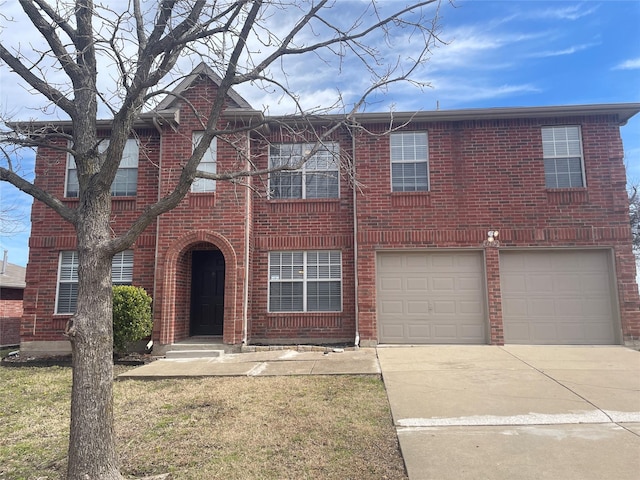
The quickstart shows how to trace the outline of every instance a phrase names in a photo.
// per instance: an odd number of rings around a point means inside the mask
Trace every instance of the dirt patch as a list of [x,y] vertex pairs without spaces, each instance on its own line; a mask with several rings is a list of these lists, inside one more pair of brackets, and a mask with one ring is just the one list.
[[[72,366],[72,360],[71,354],[67,355],[51,356],[36,357],[21,355],[19,351],[17,353],[4,357],[0,362],[1,366],[12,367],[39,367],[62,366]],[[114,365],[139,366],[152,362],[158,358],[150,354],[134,353],[113,355]]]

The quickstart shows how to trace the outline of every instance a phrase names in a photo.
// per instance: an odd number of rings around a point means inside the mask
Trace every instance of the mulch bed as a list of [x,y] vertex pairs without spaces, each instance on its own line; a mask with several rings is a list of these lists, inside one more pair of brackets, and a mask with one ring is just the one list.
[[[1,360],[0,365],[7,367],[39,367],[62,366],[72,366],[72,361],[71,354],[58,356],[30,357],[21,356],[19,353],[7,356]],[[149,363],[159,358],[150,354],[132,353],[121,355],[114,355],[114,365],[137,366]]]

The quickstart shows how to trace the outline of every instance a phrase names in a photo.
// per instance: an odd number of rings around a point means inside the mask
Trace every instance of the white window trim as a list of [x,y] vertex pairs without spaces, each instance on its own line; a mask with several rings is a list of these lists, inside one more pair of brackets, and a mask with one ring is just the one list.
[[[399,131],[390,133],[389,138],[389,157],[390,161],[389,165],[390,181],[390,191],[393,193],[426,193],[431,191],[430,166],[430,154],[429,135],[427,130],[417,130],[415,131]],[[427,169],[427,190],[401,190],[395,191],[393,188],[393,164],[403,164],[406,163],[426,163]],[[394,160],[392,157],[391,148],[391,136],[395,135],[410,134],[416,134],[418,133],[426,135],[426,159],[423,161],[418,161],[414,159],[408,160]]]
[[[199,164],[198,168],[207,165],[213,165],[211,170],[202,169],[210,173],[217,173],[217,139],[215,136],[211,142],[207,151],[203,156]],[[216,180],[200,178],[197,178],[192,182],[190,191],[193,193],[212,193],[216,191]],[[194,131],[192,134],[192,152],[197,147],[204,132],[202,131]]]
[[[580,187],[550,187],[546,185],[546,171],[543,167],[545,178],[545,188],[551,190],[560,190],[574,188],[587,188],[587,179],[584,161],[584,149],[581,125],[545,125],[541,127],[540,134],[542,143],[542,132],[544,129],[569,128],[577,128],[580,141],[579,143],[580,149],[580,161],[582,180],[583,185]],[[555,159],[572,158],[567,156],[554,155],[546,156],[543,150],[543,163],[545,159]]]
[[[58,268],[57,273],[56,292],[54,308],[54,315],[60,315],[65,316],[72,315],[76,312],[68,312],[58,313],[60,289],[61,283],[70,284],[78,284],[78,276],[77,272],[78,262],[78,256],[77,251],[68,250],[59,252]],[[133,278],[133,250],[125,250],[114,255],[112,262],[112,285],[131,285]],[[73,253],[74,262],[71,264],[75,266],[75,276],[72,274],[72,278],[75,277],[75,281],[61,281],[62,263],[63,254],[69,252]],[[123,268],[128,268],[131,273],[131,278],[122,278]],[[118,278],[114,278],[114,275],[118,275]]]
[[[268,278],[268,288],[267,295],[268,313],[283,314],[315,313],[332,314],[336,314],[341,313],[344,309],[343,280],[344,273],[342,252],[338,250],[309,250],[300,252],[303,254],[303,274],[302,278],[296,279],[276,279]],[[340,310],[308,310],[307,287],[309,281],[314,282],[340,282]],[[290,282],[303,283],[303,310],[297,311],[284,311],[280,310],[276,311],[271,311],[271,287],[272,283],[288,283]],[[308,269],[308,264],[307,260],[308,254],[314,252],[331,252],[340,254],[340,278],[334,278],[320,279],[314,278],[310,279],[307,277]],[[271,254],[276,253],[289,253],[297,251],[273,251],[268,253],[268,275],[270,275],[271,269]]]
[[[320,149],[305,162],[300,169],[283,171],[282,173],[294,173],[298,172],[302,174],[301,197],[274,197],[272,193],[271,184],[271,174],[268,180],[268,195],[269,199],[282,200],[318,200],[339,199],[341,194],[340,189],[340,164],[339,160],[340,150],[339,142],[325,142],[320,147]],[[324,172],[336,172],[337,176],[337,195],[334,197],[307,197],[306,190],[306,178],[307,174],[323,173]],[[335,160],[335,168],[329,168],[321,170],[315,169],[309,169],[307,166],[308,161],[313,159],[319,151],[327,151]],[[275,143],[272,145],[301,145],[302,156],[306,150],[310,151],[317,145],[312,143],[291,143],[284,142],[280,143]],[[272,157],[269,147],[269,168],[272,168]],[[277,174],[281,172],[273,172]]]

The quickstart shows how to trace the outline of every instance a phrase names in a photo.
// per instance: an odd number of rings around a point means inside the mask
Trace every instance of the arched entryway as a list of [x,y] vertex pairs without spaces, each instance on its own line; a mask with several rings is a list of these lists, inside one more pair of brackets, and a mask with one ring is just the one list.
[[224,343],[236,344],[242,336],[241,321],[237,316],[241,291],[238,295],[237,260],[235,251],[228,240],[217,232],[203,231],[192,231],[177,239],[167,250],[160,263],[159,273],[163,280],[157,296],[160,300],[157,312],[161,318],[156,318],[158,330],[154,335],[160,345],[169,345],[190,337],[207,335],[222,336]]
[[191,255],[191,283],[190,336],[201,336],[205,335],[222,336],[224,324],[225,262],[223,252],[217,250],[192,250]]

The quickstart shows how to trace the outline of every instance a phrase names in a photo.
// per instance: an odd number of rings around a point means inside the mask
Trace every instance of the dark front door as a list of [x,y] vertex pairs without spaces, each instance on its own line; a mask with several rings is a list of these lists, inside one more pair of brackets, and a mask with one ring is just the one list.
[[223,327],[225,268],[224,257],[220,251],[193,251],[192,256],[191,335],[222,335]]

